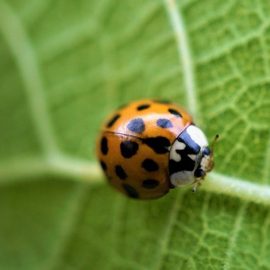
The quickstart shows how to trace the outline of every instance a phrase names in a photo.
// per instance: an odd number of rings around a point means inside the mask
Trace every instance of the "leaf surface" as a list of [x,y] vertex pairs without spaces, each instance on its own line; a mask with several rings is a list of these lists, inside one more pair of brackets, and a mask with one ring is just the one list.
[[[270,29],[269,25],[270,3],[266,0],[220,1],[216,0],[194,1],[124,1],[120,3],[114,0],[92,1],[36,1],[0,0],[0,112],[0,142],[0,269],[225,269],[270,269],[270,219],[269,215],[270,195],[270,66]],[[100,124],[106,115],[123,103],[144,97],[170,99],[186,107],[211,139],[217,132],[222,136],[215,150],[215,171],[205,184],[205,188],[194,194],[188,190],[174,190],[160,200],[142,202],[128,199],[114,191],[106,184],[97,167],[94,153],[95,141]]]

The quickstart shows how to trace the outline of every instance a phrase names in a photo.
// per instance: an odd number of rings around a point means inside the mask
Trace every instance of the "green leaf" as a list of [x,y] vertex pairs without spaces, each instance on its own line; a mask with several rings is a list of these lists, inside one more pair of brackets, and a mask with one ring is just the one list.
[[[124,1],[104,0],[55,1],[43,0],[37,1],[0,0],[0,126],[0,269],[126,269],[270,269],[270,124],[270,23],[270,3],[266,0],[252,0],[158,1],[128,0]],[[107,185],[100,172],[95,159],[95,141],[101,123],[106,115],[121,104],[144,97],[170,99],[186,107],[192,114],[196,123],[204,129],[210,140],[218,133],[222,136],[215,149],[215,169],[195,195],[188,189],[173,190],[162,199],[151,201],[137,201],[126,198]]]

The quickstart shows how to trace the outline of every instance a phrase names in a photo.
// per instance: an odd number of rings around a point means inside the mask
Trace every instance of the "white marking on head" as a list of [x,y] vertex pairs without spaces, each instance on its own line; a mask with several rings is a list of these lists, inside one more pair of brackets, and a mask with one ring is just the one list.
[[178,150],[182,150],[185,149],[186,145],[184,143],[177,141],[177,148]]
[[194,154],[188,154],[188,157],[193,160],[195,161],[196,157],[198,156]]
[[177,162],[181,161],[181,155],[175,151],[177,150],[181,150],[185,149],[186,145],[183,143],[176,140],[172,146],[172,147],[170,151],[170,159],[172,159]]
[[180,171],[175,173],[170,176],[170,180],[173,185],[177,187],[178,186],[183,186],[194,183],[195,179],[194,180],[194,175],[193,171]]
[[186,130],[189,135],[195,143],[196,143],[201,147],[203,147],[208,146],[208,142],[206,137],[202,131],[197,127],[193,125],[189,125]]

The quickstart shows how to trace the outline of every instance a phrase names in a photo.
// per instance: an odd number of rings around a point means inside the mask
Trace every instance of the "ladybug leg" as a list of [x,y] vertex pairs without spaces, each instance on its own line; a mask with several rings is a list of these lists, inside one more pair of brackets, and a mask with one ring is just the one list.
[[196,182],[193,184],[192,191],[193,192],[195,193],[196,192],[198,187],[199,187],[200,183],[198,182]]
[[192,188],[192,192],[196,192],[198,187],[201,186],[202,182],[204,179],[205,178],[201,178],[199,179],[194,183]]

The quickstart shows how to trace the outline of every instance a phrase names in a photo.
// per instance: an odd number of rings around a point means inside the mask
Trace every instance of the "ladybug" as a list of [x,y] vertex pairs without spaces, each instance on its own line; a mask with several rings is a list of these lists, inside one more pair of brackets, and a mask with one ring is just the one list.
[[101,133],[97,141],[97,155],[101,166],[109,182],[117,189],[131,198],[146,199],[150,199],[162,197],[173,188],[193,184],[193,191],[199,185],[206,175],[213,167],[213,155],[206,138],[203,132],[193,123],[192,118],[184,109],[172,103],[145,99],[140,101],[133,102],[119,109],[109,117],[105,124],[102,128]]

